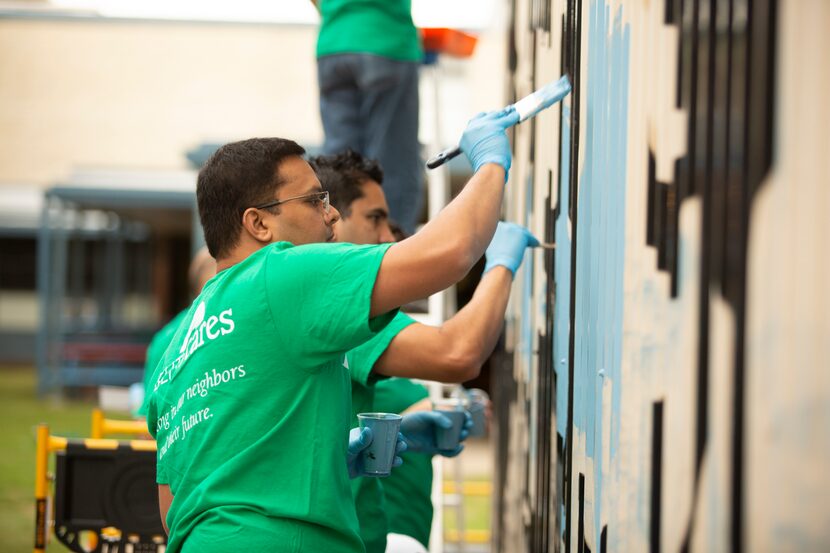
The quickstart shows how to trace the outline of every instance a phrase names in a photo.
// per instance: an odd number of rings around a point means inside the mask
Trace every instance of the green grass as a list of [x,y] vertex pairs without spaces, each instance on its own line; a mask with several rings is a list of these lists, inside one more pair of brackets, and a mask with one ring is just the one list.
[[[0,552],[32,551],[34,536],[34,486],[35,430],[38,423],[48,423],[52,434],[70,437],[89,437],[91,410],[95,405],[93,401],[67,400],[55,397],[39,399],[36,394],[36,375],[34,369],[21,367],[0,369],[0,428],[3,440],[0,457]],[[62,547],[53,542],[47,551],[54,552],[67,551]]]

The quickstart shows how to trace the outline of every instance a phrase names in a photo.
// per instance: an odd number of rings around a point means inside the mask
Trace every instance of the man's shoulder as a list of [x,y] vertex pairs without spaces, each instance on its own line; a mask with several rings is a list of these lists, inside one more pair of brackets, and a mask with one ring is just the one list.
[[346,360],[354,365],[350,367],[352,379],[365,385],[375,384],[370,378],[370,374],[377,360],[386,350],[393,339],[404,329],[416,321],[404,313],[398,312],[392,320],[386,326],[364,342],[351,350],[346,355]]
[[379,342],[390,341],[402,331],[411,325],[416,324],[421,324],[404,312],[398,311],[395,316],[384,328],[380,330],[376,336]]
[[381,255],[391,246],[390,244],[370,245],[357,245],[348,243],[330,242],[299,245],[295,246],[288,243],[279,243],[271,245],[263,259],[270,266],[276,265],[285,266],[295,269],[301,269],[310,264],[319,269],[328,265],[334,265],[353,260],[358,263],[363,259]]
[[390,325],[395,325],[401,329],[406,327],[412,324],[420,324],[412,317],[403,311],[399,311],[396,315],[392,322],[390,322]]
[[296,255],[339,255],[350,252],[369,251],[380,249],[384,249],[391,244],[355,244],[344,242],[321,242],[298,245],[294,245],[287,242],[278,242],[269,246],[270,252],[279,254],[280,253],[286,254],[291,256]]
[[153,342],[159,341],[168,342],[172,339],[181,323],[185,318],[189,310],[189,307],[184,309],[177,314],[153,336]]

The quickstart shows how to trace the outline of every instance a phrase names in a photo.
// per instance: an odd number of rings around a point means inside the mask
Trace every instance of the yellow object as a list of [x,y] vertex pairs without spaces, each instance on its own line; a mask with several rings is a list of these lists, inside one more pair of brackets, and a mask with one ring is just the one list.
[[95,439],[103,438],[108,435],[117,434],[140,435],[147,435],[147,429],[146,422],[142,420],[129,420],[107,419],[101,409],[94,409],[92,413],[92,420],[91,437]]
[[[488,496],[492,494],[492,486],[491,482],[483,481],[470,481],[462,483],[461,494],[465,496]],[[445,481],[443,485],[443,493],[447,495],[458,493],[455,482],[451,481]]]
[[44,553],[48,531],[47,497],[48,493],[48,461],[50,453],[58,450],[62,450],[66,448],[68,441],[64,438],[50,436],[48,425],[40,424],[37,428],[37,435],[35,467],[36,471],[35,480],[35,498],[36,502],[35,511],[36,516],[34,553]]
[[49,431],[48,426],[42,424],[37,427],[37,434],[36,457],[35,463],[36,467],[35,489],[36,511],[36,520],[34,553],[41,553],[45,552],[47,530],[46,525],[47,516],[46,509],[46,502],[48,486],[48,474],[47,474],[49,450]]
[[[49,524],[49,514],[47,510],[47,503],[49,488],[48,462],[50,453],[65,450],[70,443],[82,443],[87,449],[96,449],[113,450],[118,448],[120,444],[127,443],[133,450],[144,451],[155,451],[157,447],[155,440],[132,440],[128,442],[120,442],[114,439],[105,439],[100,437],[108,432],[115,433],[142,433],[125,430],[127,428],[137,428],[140,424],[143,432],[146,428],[141,421],[111,421],[118,423],[124,423],[126,426],[108,424],[100,410],[96,409],[93,413],[93,433],[98,433],[99,438],[90,438],[71,441],[64,437],[50,436],[48,424],[38,424],[37,431],[35,468],[35,498],[36,504],[35,513],[36,517],[34,553],[45,553],[46,542]],[[117,528],[109,527],[102,529],[102,537],[120,539],[121,533]],[[95,542],[93,549],[97,544],[97,536],[94,536]]]
[[122,534],[120,530],[114,527],[106,527],[101,529],[101,533],[102,537],[109,538],[116,538],[120,540]]
[[95,551],[98,545],[99,539],[98,535],[94,531],[90,530],[86,530],[78,532],[78,544],[83,550],[88,551]]
[[[469,529],[464,531],[463,536],[463,542],[468,543],[487,543],[490,542],[491,532],[487,530],[481,530]],[[448,542],[452,542],[456,543],[460,541],[461,535],[458,531],[459,530],[452,529],[445,531],[445,540]]]

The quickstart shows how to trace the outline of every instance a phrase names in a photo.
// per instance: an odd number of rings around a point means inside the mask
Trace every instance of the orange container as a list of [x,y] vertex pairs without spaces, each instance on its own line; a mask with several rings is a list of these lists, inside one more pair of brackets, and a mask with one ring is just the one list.
[[458,30],[445,28],[422,28],[422,43],[424,51],[430,51],[457,57],[470,57],[474,51],[477,41],[477,37]]

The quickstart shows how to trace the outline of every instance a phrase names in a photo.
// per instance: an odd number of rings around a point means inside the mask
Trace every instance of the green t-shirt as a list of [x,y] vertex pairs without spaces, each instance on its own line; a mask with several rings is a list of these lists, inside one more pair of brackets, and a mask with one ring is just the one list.
[[[428,548],[433,515],[431,492],[433,476],[432,457],[422,453],[404,452],[402,456],[404,463],[381,482],[385,497],[389,532],[412,536],[424,546]],[[429,395],[426,387],[405,378],[391,378],[378,382],[375,388],[375,408],[379,411],[400,413]]]
[[371,296],[380,262],[389,245],[315,244],[295,247],[284,242],[270,245],[212,278],[192,305],[157,369],[148,409],[148,427],[158,442],[157,483],[169,485],[174,498],[166,519],[170,530],[167,552],[219,553],[242,548],[261,551],[364,551],[350,489],[346,461],[349,424],[351,417],[350,382],[344,353],[369,339],[393,319],[397,311],[369,320]]
[[320,0],[321,23],[317,44],[317,57],[335,54],[350,53],[359,53],[372,54],[395,60],[419,62],[423,56],[419,33],[412,21],[411,12],[411,0]]
[[[377,411],[374,405],[374,394],[375,384],[381,377],[372,371],[377,360],[386,350],[394,337],[403,329],[416,321],[401,312],[390,323],[374,337],[346,354],[352,382],[352,427],[358,426],[357,413]],[[384,498],[380,482],[381,478],[371,477],[361,477],[352,480],[351,484],[360,528],[360,534],[368,553],[383,553],[386,549],[386,535],[388,531]]]
[[171,342],[177,330],[188,311],[189,310],[183,310],[172,319],[154,335],[147,349],[145,363],[143,381],[145,394],[143,402],[136,414],[146,417],[147,405],[152,387],[151,381],[155,370],[165,351]]

